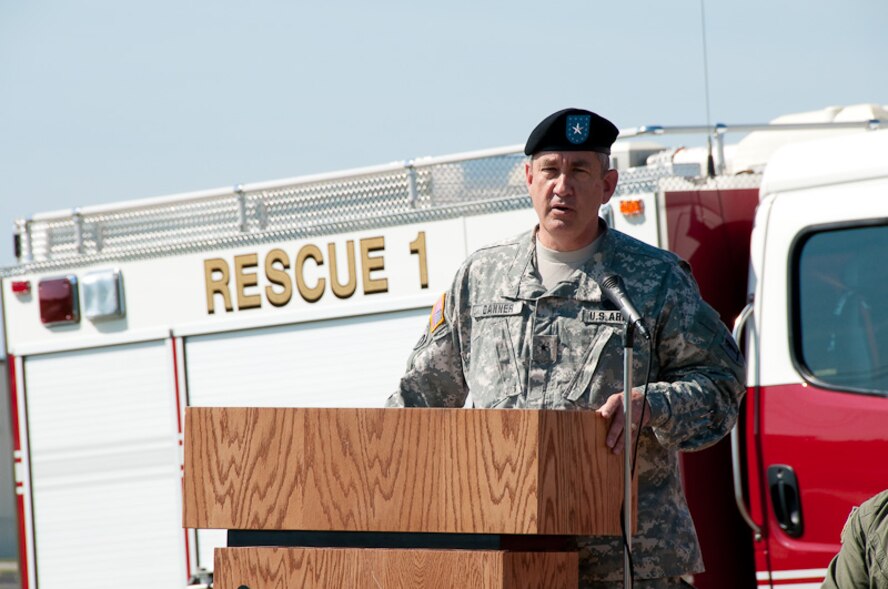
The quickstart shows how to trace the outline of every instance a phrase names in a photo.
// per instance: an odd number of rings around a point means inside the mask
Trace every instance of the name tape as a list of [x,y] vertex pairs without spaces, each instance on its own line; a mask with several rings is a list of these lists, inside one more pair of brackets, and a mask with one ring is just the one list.
[[473,305],[472,310],[472,316],[475,318],[497,316],[509,316],[521,314],[524,306],[523,302],[496,302],[494,303],[489,303]]

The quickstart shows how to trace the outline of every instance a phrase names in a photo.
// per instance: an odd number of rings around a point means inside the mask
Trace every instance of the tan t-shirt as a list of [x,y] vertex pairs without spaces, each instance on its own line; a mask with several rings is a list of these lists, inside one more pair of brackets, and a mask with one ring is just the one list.
[[537,238],[536,243],[536,265],[543,284],[547,291],[550,290],[560,282],[568,279],[573,272],[585,264],[599,248],[600,236],[590,244],[578,250],[563,252],[549,249],[542,245]]

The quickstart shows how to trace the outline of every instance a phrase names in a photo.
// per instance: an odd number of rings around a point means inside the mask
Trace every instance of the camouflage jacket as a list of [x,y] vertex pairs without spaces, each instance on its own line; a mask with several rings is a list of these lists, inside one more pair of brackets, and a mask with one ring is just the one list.
[[[638,532],[633,538],[633,556],[636,578],[670,577],[702,571],[702,555],[681,486],[677,452],[703,448],[720,440],[734,425],[744,389],[744,365],[735,344],[714,310],[703,301],[686,263],[672,254],[606,228],[599,247],[588,263],[546,292],[535,268],[533,231],[475,252],[462,264],[449,291],[436,304],[425,332],[413,352],[398,390],[388,399],[387,406],[462,407],[468,394],[476,408],[596,409],[623,387],[622,317],[602,297],[599,282],[609,273],[619,274],[653,336],[653,358],[641,337],[635,339],[633,383],[644,384],[649,361],[652,378],[647,392],[652,421],[641,433],[637,471],[639,479]],[[582,580],[622,580],[622,541],[616,537],[579,538]]]

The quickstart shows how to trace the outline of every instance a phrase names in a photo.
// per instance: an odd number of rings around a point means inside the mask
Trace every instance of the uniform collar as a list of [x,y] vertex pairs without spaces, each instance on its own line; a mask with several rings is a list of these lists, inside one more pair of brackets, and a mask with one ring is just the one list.
[[[614,243],[613,231],[607,227],[603,220],[599,220],[599,231],[601,231],[601,243],[599,248],[583,266],[572,274],[569,279],[560,283],[548,294],[562,298],[570,298],[585,302],[600,303],[603,295],[598,285],[605,273],[605,269],[612,266]],[[535,266],[535,241],[539,225],[525,235],[519,243],[520,250],[509,270],[503,294],[505,298],[523,300],[534,300],[547,293],[541,282]]]
[[523,236],[519,243],[519,250],[507,274],[503,296],[510,299],[533,300],[546,293],[536,270],[534,261],[535,255],[535,240],[539,225]]

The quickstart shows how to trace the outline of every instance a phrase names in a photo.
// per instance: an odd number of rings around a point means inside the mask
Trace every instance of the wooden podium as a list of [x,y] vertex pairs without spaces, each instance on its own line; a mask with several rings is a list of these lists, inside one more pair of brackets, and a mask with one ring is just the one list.
[[283,409],[191,407],[186,410],[184,501],[184,527],[228,529],[228,547],[215,550],[215,588],[226,589],[369,587],[475,588],[576,587],[578,559],[571,537],[579,535],[620,535],[623,459],[605,448],[606,423],[592,411],[423,409]]

